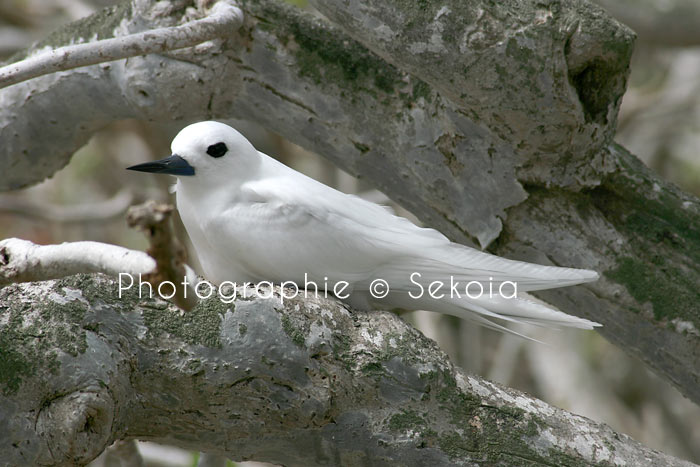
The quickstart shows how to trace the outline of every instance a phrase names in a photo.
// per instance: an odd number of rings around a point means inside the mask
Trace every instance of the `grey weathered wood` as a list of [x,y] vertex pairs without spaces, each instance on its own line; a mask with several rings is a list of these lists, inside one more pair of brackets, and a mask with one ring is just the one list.
[[[440,50],[445,58],[435,63],[433,54],[407,54],[408,42],[385,43],[373,39],[384,22],[397,31],[404,31],[396,18],[425,18],[427,13],[400,2],[362,2],[374,10],[332,13],[357,2],[316,1],[316,5],[375,51],[378,56],[335,26],[279,2],[261,0],[244,2],[245,26],[220,40],[167,55],[141,57],[39,78],[0,91],[0,165],[0,189],[9,190],[39,181],[67,163],[71,155],[98,127],[126,117],[167,122],[232,117],[251,119],[324,156],[355,175],[366,178],[425,222],[458,241],[488,244],[494,252],[519,259],[595,269],[603,274],[598,283],[539,294],[562,309],[603,323],[603,335],[647,363],[695,402],[700,402],[698,288],[700,281],[700,202],[651,174],[630,154],[611,142],[616,111],[624,89],[631,43],[630,32],[586,3],[569,1],[551,3],[552,16],[540,25],[534,2],[468,2],[481,8],[487,21],[475,21],[454,6],[444,19],[476,38],[483,37],[480,47],[464,53],[483,67],[474,69],[495,81],[471,80],[449,74],[449,65],[461,59]],[[65,28],[47,41],[56,46],[99,33],[106,37],[174,21],[177,11],[153,20],[145,0]],[[533,58],[526,61],[487,39],[493,35],[511,38]],[[551,103],[529,84],[537,79],[552,83]],[[508,97],[492,107],[487,99],[497,93],[489,83],[498,85]],[[461,85],[470,90],[468,96],[455,95]],[[415,28],[435,23],[415,21]],[[449,79],[461,80],[452,90]],[[387,7],[401,12],[393,18]],[[497,70],[508,63],[503,75]]]
[[250,459],[286,465],[505,465],[692,465],[647,448],[606,426],[557,409],[520,392],[466,374],[452,365],[437,345],[393,314],[382,312],[356,312],[329,298],[290,299],[281,304],[279,298],[238,300],[229,305],[210,298],[189,313],[130,291],[118,299],[116,281],[100,275],[78,275],[59,280],[13,285],[0,289],[0,366],[0,449],[3,465],[83,465],[115,440],[136,438],[201,450],[239,460]]
[[[594,185],[600,176],[601,167],[591,160],[607,143],[614,134],[618,110],[625,87],[634,34],[604,12],[602,8],[585,1],[573,0],[540,3],[527,0],[517,0],[505,2],[446,0],[431,2],[414,2],[402,0],[351,2],[340,0],[310,0],[316,7],[349,35],[386,60],[424,80],[453,102],[475,122],[491,129],[493,138],[504,139],[518,156],[511,161],[520,166],[519,178],[569,187]],[[551,170],[561,158],[566,161],[561,174]],[[588,161],[587,167],[578,167],[577,161]]]

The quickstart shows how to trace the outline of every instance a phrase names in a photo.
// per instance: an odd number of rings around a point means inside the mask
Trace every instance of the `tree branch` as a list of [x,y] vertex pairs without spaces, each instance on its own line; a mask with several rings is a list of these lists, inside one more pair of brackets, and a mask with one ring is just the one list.
[[80,223],[101,222],[118,217],[124,214],[134,199],[133,195],[129,189],[123,189],[108,200],[91,203],[84,203],[72,205],[52,204],[44,202],[33,202],[25,197],[9,195],[0,195],[0,212],[59,223]]
[[[578,159],[588,159],[602,149],[613,137],[621,96],[625,90],[634,34],[595,5],[580,1],[552,4],[538,4],[525,0],[508,3],[481,0],[468,2],[452,0],[410,6],[398,1],[349,2],[342,0],[311,0],[312,4],[347,34],[390,63],[424,80],[466,112],[474,121],[487,126],[508,142],[520,159],[567,157],[569,165]],[[567,186],[593,183],[593,173],[583,174],[576,180],[568,180]],[[548,183],[556,182],[548,173]]]
[[211,8],[209,14],[206,18],[195,20],[179,26],[155,29],[140,33],[125,36],[66,46],[39,53],[23,60],[0,68],[0,89],[15,84],[44,75],[72,69],[141,55],[165,52],[193,46],[222,36],[231,32],[242,24],[242,12],[228,0],[218,0]]
[[[533,11],[540,5],[526,2],[469,2],[485,12],[471,17],[454,4],[442,23],[470,29],[471,38],[484,38],[484,46],[470,53],[482,76],[499,75],[499,59],[488,58],[490,49],[505,58],[515,55],[508,64],[529,78],[497,81],[478,80],[464,86],[484,98],[472,108],[468,97],[452,100],[441,94],[453,76],[463,82],[458,66],[450,73],[448,61],[465,64],[444,51],[435,52],[445,63],[435,64],[433,52],[410,55],[409,43],[372,46],[386,61],[329,23],[274,1],[250,0],[241,6],[246,18],[242,29],[206,50],[184,50],[167,57],[152,55],[35,79],[0,91],[3,108],[13,110],[0,118],[0,165],[13,168],[0,176],[0,190],[12,189],[39,181],[61,167],[97,127],[127,117],[158,121],[231,117],[251,119],[305,147],[320,153],[351,173],[367,179],[422,220],[457,241],[480,243],[505,256],[542,263],[596,269],[604,276],[597,283],[539,294],[559,308],[602,323],[605,336],[645,361],[696,403],[700,403],[700,378],[696,361],[700,346],[697,285],[700,281],[700,202],[651,174],[629,153],[609,142],[614,129],[614,115],[623,92],[631,43],[630,32],[581,2],[565,2],[562,10]],[[362,2],[362,17],[337,22],[358,25],[354,36],[373,37],[397,20],[386,15],[379,2]],[[412,20],[425,39],[435,18],[406,4],[391,2],[403,31]],[[96,17],[90,27],[78,26],[64,40],[86,37],[104,29],[122,35],[113,18]],[[518,107],[530,102],[532,112],[524,115],[501,98],[498,108],[488,108],[488,98],[499,89],[518,96]],[[552,109],[529,84],[540,80],[560,92]],[[566,122],[585,122],[583,137],[574,126],[546,126],[549,112],[570,114]],[[488,41],[494,26],[513,44],[509,52]],[[576,151],[588,131],[597,133],[590,150]],[[585,107],[599,110],[608,119],[587,121]],[[540,132],[539,146],[522,145],[528,134]],[[139,28],[125,12],[116,23]],[[534,53],[531,61],[527,51],[543,46],[552,53]],[[575,41],[566,33],[580,19]],[[513,25],[513,16],[526,18],[525,24]]]
[[122,272],[134,275],[146,274],[155,269],[156,261],[145,253],[99,242],[85,241],[43,246],[21,239],[11,238],[0,241],[0,286],[20,282],[42,281],[82,273],[100,272],[117,278]]
[[227,305],[212,297],[184,315],[164,302],[140,297],[136,291],[117,297],[116,283],[104,276],[78,275],[55,281],[7,286],[0,291],[0,350],[3,356],[0,377],[0,412],[4,434],[0,439],[0,450],[9,464],[84,465],[115,440],[136,438],[202,450],[235,459],[249,459],[289,465],[477,465],[526,465],[579,464],[687,466],[691,464],[651,450],[607,427],[555,408],[519,392],[465,374],[453,366],[435,344],[391,313],[349,311],[337,301],[319,298],[297,299],[281,302],[278,288],[272,298],[241,299]]

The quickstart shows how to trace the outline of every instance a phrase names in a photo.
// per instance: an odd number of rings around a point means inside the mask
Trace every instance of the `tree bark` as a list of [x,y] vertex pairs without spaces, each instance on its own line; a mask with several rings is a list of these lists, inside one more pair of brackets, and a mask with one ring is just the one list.
[[[367,179],[422,220],[459,242],[487,245],[498,254],[541,263],[595,269],[603,274],[598,283],[537,294],[566,311],[603,323],[602,335],[645,361],[693,401],[700,402],[698,288],[700,281],[700,201],[655,177],[630,154],[612,142],[617,110],[624,90],[632,44],[632,33],[585,2],[567,1],[546,6],[528,2],[474,2],[422,8],[403,2],[313,2],[330,18],[349,32],[304,12],[270,0],[240,2],[245,18],[243,28],[194,48],[97,65],[41,77],[0,90],[0,118],[0,164],[10,168],[0,175],[0,189],[8,190],[38,182],[61,168],[96,129],[125,117],[162,122],[236,117],[253,120],[330,159],[352,174]],[[45,42],[55,47],[95,37],[111,37],[186,21],[179,10],[154,13],[152,2],[140,1],[114,8],[66,28]],[[175,423],[171,429],[193,426]]]
[[255,460],[287,465],[592,465],[692,465],[647,448],[608,427],[555,408],[515,390],[504,388],[455,368],[436,344],[389,312],[354,312],[333,299],[308,297],[281,301],[279,288],[273,298],[241,298],[227,305],[214,296],[186,314],[163,300],[140,297],[135,288],[118,295],[118,283],[102,274],[72,276],[58,280],[11,285],[0,290],[0,370],[0,447],[5,465],[83,465],[116,440],[133,439],[149,440],[222,455],[237,460]]

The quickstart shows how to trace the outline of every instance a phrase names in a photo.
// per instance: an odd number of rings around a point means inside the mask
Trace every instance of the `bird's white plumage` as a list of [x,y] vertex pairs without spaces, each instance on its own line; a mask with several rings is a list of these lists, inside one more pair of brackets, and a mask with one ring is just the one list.
[[[420,287],[410,280],[412,272],[420,273],[419,284],[426,288],[432,281],[468,281],[491,282],[496,288],[505,281],[517,282],[519,292],[566,286],[596,280],[598,276],[594,271],[544,266],[508,260],[451,242],[436,230],[419,227],[375,204],[333,189],[299,173],[258,151],[233,128],[218,122],[200,122],[184,128],[172,142],[172,151],[194,167],[195,175],[178,177],[176,189],[178,209],[208,279],[217,282],[295,281],[302,287],[306,279],[318,284],[348,281],[354,291],[348,302],[356,306],[384,308],[423,309],[445,313],[497,327],[490,319],[497,318],[522,322],[590,328],[597,324],[524,299],[450,297],[438,300],[425,293],[420,299],[411,298],[409,291],[416,295]],[[370,282],[377,278],[386,279],[392,290],[384,299],[375,299],[369,292]],[[222,158],[207,155],[208,146],[223,142],[229,150]]]

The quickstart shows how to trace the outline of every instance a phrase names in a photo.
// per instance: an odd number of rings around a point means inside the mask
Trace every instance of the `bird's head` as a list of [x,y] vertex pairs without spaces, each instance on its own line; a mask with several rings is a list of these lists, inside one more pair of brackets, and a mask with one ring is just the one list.
[[180,131],[173,140],[171,145],[172,155],[163,159],[131,166],[128,170],[174,175],[182,180],[191,179],[206,183],[212,182],[216,179],[222,177],[230,177],[240,171],[253,169],[250,165],[256,162],[257,152],[250,142],[236,130],[225,124],[213,121],[204,121],[189,125]]

